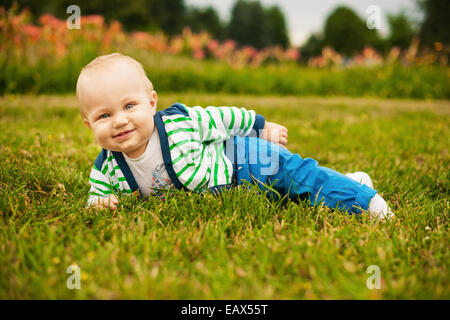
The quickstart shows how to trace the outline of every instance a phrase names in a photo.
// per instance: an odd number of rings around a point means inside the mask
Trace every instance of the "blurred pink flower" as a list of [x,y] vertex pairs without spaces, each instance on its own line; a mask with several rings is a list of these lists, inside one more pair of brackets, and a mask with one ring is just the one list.
[[364,58],[369,59],[373,58],[376,54],[376,53],[373,48],[369,47],[365,47],[363,50],[362,54]]
[[193,57],[196,59],[200,60],[204,58],[205,56],[205,54],[203,50],[202,49],[198,49],[193,52]]
[[153,50],[159,52],[163,52],[166,50],[167,46],[167,40],[166,36],[162,33],[158,33],[154,35],[150,35],[149,48],[151,50]]
[[34,42],[38,41],[41,33],[41,29],[39,27],[29,24],[23,26],[23,30],[26,35]]
[[219,48],[219,42],[216,40],[210,40],[207,45],[208,50],[213,53]]
[[247,56],[251,58],[254,58],[258,53],[258,51],[256,49],[251,46],[245,46],[240,50]]
[[168,49],[169,53],[174,54],[180,54],[183,49],[184,45],[184,41],[182,37],[180,36],[174,36],[170,42]]
[[140,31],[135,31],[137,32],[133,32],[131,35],[134,40],[141,41],[149,41],[150,39],[150,35],[148,33]]
[[96,27],[101,28],[103,27],[105,22],[103,16],[99,15],[88,15],[84,16],[81,16],[81,25],[91,25]]
[[309,59],[308,64],[309,66],[314,67],[324,67],[326,64],[326,60],[321,56],[317,56],[319,57],[313,57]]
[[200,50],[202,48],[202,44],[199,37],[198,37],[194,35],[189,39],[188,44],[191,50],[194,51]]
[[436,51],[438,51],[438,52],[442,50],[443,48],[443,44],[440,42],[434,42],[434,44],[433,44]]
[[53,16],[49,14],[43,14],[39,19],[40,23],[44,26],[49,26],[50,28],[57,29],[64,25],[65,28],[65,22],[61,20],[60,20]]
[[226,53],[233,51],[236,47],[236,42],[234,40],[228,39],[224,41],[222,45],[223,49]]
[[122,27],[121,23],[115,20],[111,22],[109,27],[109,31],[113,33],[120,32],[122,31]]
[[392,47],[388,55],[388,61],[392,62],[397,60],[400,55],[400,48],[397,46],[393,46],[395,47]]
[[299,59],[300,53],[298,49],[290,48],[285,51],[285,57],[289,60],[297,61]]

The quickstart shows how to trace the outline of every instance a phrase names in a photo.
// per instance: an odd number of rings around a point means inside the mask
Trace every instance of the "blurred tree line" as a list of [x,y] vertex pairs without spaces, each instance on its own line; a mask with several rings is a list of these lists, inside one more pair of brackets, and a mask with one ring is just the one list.
[[425,15],[422,23],[411,20],[405,12],[401,12],[397,14],[387,14],[387,20],[390,32],[388,36],[383,38],[376,30],[367,28],[365,19],[360,18],[351,8],[343,6],[336,7],[327,18],[321,33],[312,34],[302,48],[302,58],[306,60],[310,57],[320,55],[323,47],[328,46],[333,47],[337,52],[349,56],[361,51],[366,46],[371,46],[380,52],[384,54],[394,46],[404,49],[410,45],[414,36],[419,36],[421,41],[421,46],[431,46],[438,41],[443,45],[450,45],[450,1],[436,0],[416,0]]
[[201,8],[185,6],[184,0],[91,0],[50,0],[46,1],[26,0],[0,0],[0,6],[9,7],[16,1],[20,9],[28,7],[36,23],[39,16],[45,13],[51,14],[61,19],[67,18],[66,8],[71,5],[79,5],[82,15],[101,14],[107,22],[114,20],[120,21],[125,30],[155,31],[160,30],[170,36],[180,33],[185,26],[189,26],[194,32],[206,31],[219,40],[230,38],[235,40],[241,45],[250,45],[259,49],[267,46],[280,45],[284,48],[289,47],[289,39],[285,19],[281,10],[276,6],[265,8],[258,1],[238,0],[232,10],[230,24],[221,21],[215,9],[211,7]]

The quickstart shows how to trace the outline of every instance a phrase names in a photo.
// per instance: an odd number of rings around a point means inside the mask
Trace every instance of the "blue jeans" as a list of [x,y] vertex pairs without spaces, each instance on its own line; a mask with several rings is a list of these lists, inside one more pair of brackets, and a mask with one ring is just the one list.
[[330,208],[336,208],[353,213],[360,213],[362,209],[367,211],[370,200],[378,191],[355,181],[334,170],[320,166],[316,160],[309,158],[302,159],[299,154],[294,154],[284,148],[265,140],[254,137],[235,137],[227,141],[226,148],[226,155],[232,162],[234,166],[234,175],[235,183],[240,184],[249,183],[258,185],[261,190],[268,191],[269,195],[277,197],[276,193],[270,191],[269,185],[283,196],[287,195],[292,199],[300,197],[309,201],[311,205],[317,205],[321,203]]

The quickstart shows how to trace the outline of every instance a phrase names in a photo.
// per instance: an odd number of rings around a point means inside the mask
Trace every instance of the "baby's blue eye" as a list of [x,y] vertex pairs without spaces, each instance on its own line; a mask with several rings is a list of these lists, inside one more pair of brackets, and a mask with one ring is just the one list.
[[129,103],[131,104],[127,104],[125,107],[125,109],[131,109],[133,106],[133,104]]
[[99,117],[102,119],[109,117],[109,114],[103,114]]

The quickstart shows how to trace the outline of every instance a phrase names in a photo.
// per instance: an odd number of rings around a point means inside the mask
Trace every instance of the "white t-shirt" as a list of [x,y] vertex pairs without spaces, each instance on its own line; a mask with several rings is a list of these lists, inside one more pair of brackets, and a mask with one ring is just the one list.
[[148,142],[145,152],[139,157],[135,159],[130,158],[123,154],[126,161],[140,189],[142,195],[145,199],[150,195],[154,194],[164,198],[165,192],[162,190],[166,190],[174,186],[165,168],[160,144],[159,135],[157,129],[155,128],[153,133]]

